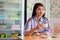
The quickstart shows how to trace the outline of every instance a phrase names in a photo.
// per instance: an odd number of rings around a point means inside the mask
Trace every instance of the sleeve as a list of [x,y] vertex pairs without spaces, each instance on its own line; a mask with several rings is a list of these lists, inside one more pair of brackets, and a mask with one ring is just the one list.
[[44,23],[45,21],[44,26],[45,26],[44,29],[45,31],[49,31],[50,27],[49,22],[47,18],[45,18],[45,19]]
[[31,24],[32,26],[31,21],[31,19],[30,19],[26,22],[24,30],[24,35],[28,30],[29,32],[32,28]]

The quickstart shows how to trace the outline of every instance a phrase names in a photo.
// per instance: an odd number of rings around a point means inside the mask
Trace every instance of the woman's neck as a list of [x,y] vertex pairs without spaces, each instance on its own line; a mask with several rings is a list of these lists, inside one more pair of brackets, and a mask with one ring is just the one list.
[[37,18],[38,21],[41,17],[40,16],[36,16]]

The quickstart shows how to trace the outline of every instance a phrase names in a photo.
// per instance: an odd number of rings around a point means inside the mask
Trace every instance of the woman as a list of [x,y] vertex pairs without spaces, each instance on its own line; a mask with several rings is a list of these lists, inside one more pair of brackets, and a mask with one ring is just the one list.
[[32,17],[28,19],[28,21],[26,23],[24,30],[24,35],[28,35],[26,36],[33,35],[50,35],[49,29],[50,30],[48,19],[45,17],[45,12],[43,4],[39,3],[36,3],[34,6],[33,10]]

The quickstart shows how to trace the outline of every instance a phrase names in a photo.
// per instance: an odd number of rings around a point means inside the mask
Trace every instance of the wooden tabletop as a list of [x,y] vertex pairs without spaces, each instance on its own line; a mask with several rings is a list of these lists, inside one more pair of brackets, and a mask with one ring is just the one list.
[[55,38],[49,37],[43,38],[39,36],[26,36],[25,35],[24,40],[60,40],[60,38]]

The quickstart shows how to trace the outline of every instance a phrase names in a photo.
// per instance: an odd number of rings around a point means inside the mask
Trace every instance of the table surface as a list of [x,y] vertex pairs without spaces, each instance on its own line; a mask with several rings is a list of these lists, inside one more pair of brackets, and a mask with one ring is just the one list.
[[39,36],[24,36],[24,40],[60,40],[60,37],[53,38],[50,36],[51,37],[42,38]]

